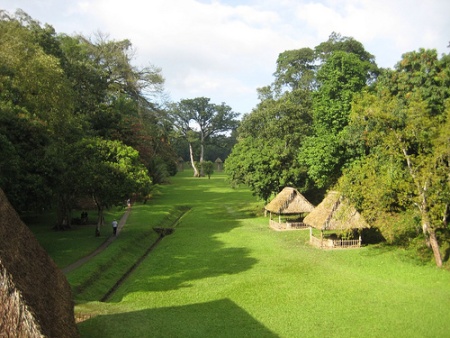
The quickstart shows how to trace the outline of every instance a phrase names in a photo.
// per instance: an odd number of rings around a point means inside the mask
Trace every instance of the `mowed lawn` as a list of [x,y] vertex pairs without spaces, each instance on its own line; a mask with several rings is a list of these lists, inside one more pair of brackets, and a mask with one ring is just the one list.
[[92,316],[79,324],[82,337],[450,337],[450,273],[430,265],[420,265],[400,251],[377,247],[331,251],[325,251],[310,247],[308,243],[309,231],[276,232],[268,228],[268,219],[262,216],[263,203],[256,200],[246,188],[229,188],[223,174],[214,174],[211,179],[190,177],[191,172],[183,172],[172,179],[172,184],[161,187],[161,192],[145,205],[133,210],[129,218],[130,225],[143,210],[152,218],[151,210],[187,206],[192,207],[180,220],[173,234],[164,238],[161,242],[115,292],[107,302],[87,301],[76,305],[76,312]]

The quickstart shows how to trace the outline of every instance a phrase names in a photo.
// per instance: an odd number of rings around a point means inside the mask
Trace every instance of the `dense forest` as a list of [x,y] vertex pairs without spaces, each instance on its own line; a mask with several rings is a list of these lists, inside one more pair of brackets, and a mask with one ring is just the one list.
[[166,182],[177,171],[176,162],[180,157],[190,162],[196,176],[204,176],[207,163],[219,158],[225,161],[226,172],[232,184],[245,184],[261,199],[267,201],[286,186],[294,186],[317,205],[328,190],[339,190],[351,201],[388,244],[414,247],[428,254],[440,266],[450,253],[448,220],[450,209],[450,54],[438,56],[435,50],[420,50],[405,53],[394,69],[380,69],[373,56],[355,39],[332,33],[328,40],[315,47],[281,52],[276,62],[273,83],[258,89],[259,104],[239,122],[236,115],[226,103],[216,104],[203,97],[171,102],[164,101],[164,80],[161,69],[151,64],[140,68],[133,65],[134,50],[130,40],[116,41],[99,32],[91,37],[58,33],[48,24],[42,25],[20,10],[13,14],[0,12],[0,185],[18,212],[57,209],[56,229],[69,226],[78,201],[87,197],[93,200],[98,211],[98,232],[103,221],[102,213],[105,208],[122,203],[131,196],[145,199],[154,185]]

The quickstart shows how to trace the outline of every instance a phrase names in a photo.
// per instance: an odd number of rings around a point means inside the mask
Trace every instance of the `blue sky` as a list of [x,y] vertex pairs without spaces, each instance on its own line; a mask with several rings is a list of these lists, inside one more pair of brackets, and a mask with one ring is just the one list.
[[60,33],[92,35],[97,31],[108,34],[111,39],[130,39],[136,50],[135,64],[141,66],[154,65],[161,68],[166,81],[165,90],[173,101],[201,96],[209,97],[214,104],[224,102],[240,113],[247,113],[258,104],[256,89],[272,82],[278,54],[286,50],[315,46],[326,40],[333,31],[352,37],[363,43],[366,49],[375,56],[379,66],[392,68],[401,58],[402,54],[422,47],[438,49],[439,54],[450,52],[448,46],[450,39],[450,1],[446,0],[281,0],[150,0],[1,0],[0,8],[12,12],[19,7],[41,23],[49,23]]

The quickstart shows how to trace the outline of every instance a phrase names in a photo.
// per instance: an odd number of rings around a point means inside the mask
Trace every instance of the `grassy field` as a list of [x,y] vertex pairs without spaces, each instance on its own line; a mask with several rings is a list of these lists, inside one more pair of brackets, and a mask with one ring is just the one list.
[[[308,245],[308,231],[277,232],[269,229],[268,220],[259,213],[263,205],[244,188],[230,189],[223,175],[214,174],[211,178],[192,178],[188,171],[173,177],[173,184],[160,187],[160,191],[148,204],[134,206],[126,226],[115,242],[97,258],[67,276],[74,287],[77,313],[86,315],[88,319],[78,324],[82,337],[450,337],[450,272],[435,268],[432,264],[420,265],[402,251],[379,247],[331,251],[319,250]],[[111,296],[106,303],[98,301],[135,260],[142,255],[155,239],[150,227],[173,225],[181,207],[191,207],[176,224],[174,234],[165,237]]]

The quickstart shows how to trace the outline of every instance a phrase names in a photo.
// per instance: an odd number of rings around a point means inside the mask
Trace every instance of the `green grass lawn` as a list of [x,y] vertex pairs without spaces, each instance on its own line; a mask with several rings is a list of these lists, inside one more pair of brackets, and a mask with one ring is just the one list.
[[[215,174],[210,178],[191,178],[188,170],[174,177],[172,184],[161,187],[160,193],[145,205],[134,206],[128,222],[119,238],[99,257],[69,275],[72,285],[91,279],[87,291],[76,294],[76,312],[91,317],[78,325],[82,337],[450,337],[450,272],[431,265],[419,264],[401,251],[377,246],[335,251],[325,251],[308,246],[309,231],[276,232],[268,228],[268,220],[261,215],[263,204],[255,199],[246,188],[230,189],[222,174]],[[190,210],[179,221],[173,234],[164,238],[160,243],[112,295],[106,303],[98,301],[118,275],[150,245],[149,226],[170,225],[178,206],[191,206]]]
[[[89,254],[110,237],[112,233],[110,223],[115,218],[120,218],[126,209],[120,208],[113,208],[105,213],[105,220],[107,224],[102,228],[100,237],[94,237],[96,225],[73,225],[72,229],[63,231],[53,231],[52,228],[55,221],[55,217],[53,212],[30,216],[23,217],[24,222],[28,225],[33,232],[40,243],[53,259],[59,268],[63,268],[77,260]],[[90,211],[89,213],[91,221],[96,221],[96,212]]]

